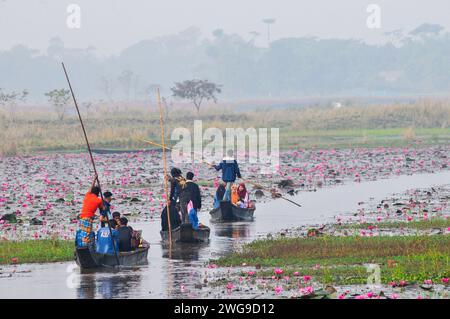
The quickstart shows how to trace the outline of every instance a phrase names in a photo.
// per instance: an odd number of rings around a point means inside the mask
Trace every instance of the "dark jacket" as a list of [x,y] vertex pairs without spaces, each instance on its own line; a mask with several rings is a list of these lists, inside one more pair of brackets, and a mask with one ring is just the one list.
[[[181,225],[181,219],[177,209],[175,205],[173,204],[172,204],[169,209],[170,213],[170,218],[171,228],[174,229]],[[167,211],[167,207],[165,207],[162,212],[161,217],[161,227],[162,231],[168,231],[169,227],[168,228]]]
[[170,187],[171,185],[169,200],[175,202],[177,201],[183,191],[186,182],[185,179],[181,176],[177,177],[172,177],[170,180]]
[[182,192],[180,198],[180,202],[185,203],[187,203],[192,200],[193,206],[196,210],[200,210],[201,208],[201,195],[199,187],[197,184],[191,181],[187,181],[185,187]]
[[124,252],[128,252],[132,250],[131,243],[133,233],[133,229],[131,227],[127,226],[123,226],[118,228],[119,240],[119,251]]
[[217,171],[222,170],[222,180],[225,182],[235,182],[236,178],[236,177],[241,178],[241,174],[236,160],[229,160],[225,159],[218,165],[214,166]]

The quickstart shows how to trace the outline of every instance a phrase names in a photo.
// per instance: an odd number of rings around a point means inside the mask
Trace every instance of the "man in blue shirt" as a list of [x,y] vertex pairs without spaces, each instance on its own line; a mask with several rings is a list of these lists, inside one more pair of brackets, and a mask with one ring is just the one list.
[[237,161],[234,159],[232,150],[228,150],[227,153],[228,156],[224,158],[222,162],[218,165],[212,165],[217,171],[222,170],[222,179],[226,184],[226,190],[223,197],[222,201],[231,201],[231,186],[235,181],[237,177],[241,179],[241,173]]

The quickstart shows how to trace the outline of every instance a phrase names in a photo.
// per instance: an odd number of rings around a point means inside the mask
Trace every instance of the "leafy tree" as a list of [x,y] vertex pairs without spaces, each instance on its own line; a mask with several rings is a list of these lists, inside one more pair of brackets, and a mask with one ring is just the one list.
[[62,89],[58,90],[56,89],[44,94],[46,95],[49,101],[54,107],[58,117],[58,120],[62,121],[64,118],[66,111],[67,106],[70,99],[70,91],[68,90]]
[[221,93],[221,86],[207,80],[198,80],[194,79],[175,83],[175,86],[171,88],[172,92],[172,96],[184,99],[190,100],[194,105],[198,114],[200,111],[200,106],[204,100],[212,100],[217,104],[217,97],[214,95],[217,93]]

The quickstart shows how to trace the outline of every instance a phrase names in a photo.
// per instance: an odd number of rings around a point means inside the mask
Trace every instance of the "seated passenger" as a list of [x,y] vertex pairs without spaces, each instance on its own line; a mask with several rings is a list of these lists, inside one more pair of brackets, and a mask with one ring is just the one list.
[[117,226],[116,225],[116,229],[121,226],[120,222],[121,216],[120,212],[113,212],[112,215],[113,220],[115,221]]
[[231,188],[231,202],[232,204],[237,205],[237,204],[239,200],[239,198],[237,190],[237,186],[233,184]]
[[[97,253],[104,254],[114,254],[114,247],[112,244],[109,227],[103,227],[98,230],[97,235],[97,242],[96,249]],[[110,220],[109,225],[112,230],[112,235],[115,245],[116,251],[119,252],[119,234],[117,230],[115,230],[116,224],[114,220]]]
[[225,188],[225,184],[223,183],[221,183],[218,187],[216,191],[216,193],[214,197],[214,208],[216,208],[220,207],[220,201],[222,200],[226,190]]
[[129,225],[128,227],[128,222],[127,218],[124,217],[120,218],[120,225],[118,229],[117,228],[119,240],[119,251],[122,252],[128,252],[132,250],[132,244],[133,230]]
[[240,183],[237,189],[238,201],[238,206],[242,208],[248,208],[250,203],[249,196],[244,183]]
[[[170,201],[169,207],[170,215],[170,220],[171,228],[172,230],[180,226],[181,224],[181,218],[178,207],[176,205],[174,201]],[[167,207],[165,207],[162,212],[161,217],[161,227],[162,231],[167,231],[169,230],[167,214]]]

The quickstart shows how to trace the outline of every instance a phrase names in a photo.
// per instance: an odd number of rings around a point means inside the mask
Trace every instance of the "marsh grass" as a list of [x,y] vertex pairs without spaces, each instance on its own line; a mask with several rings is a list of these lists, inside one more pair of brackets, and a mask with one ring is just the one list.
[[[447,144],[450,139],[450,104],[446,101],[420,101],[413,105],[394,104],[390,105],[358,106],[350,106],[337,109],[327,107],[274,109],[262,108],[238,112],[235,108],[229,105],[205,105],[199,115],[187,104],[174,105],[166,116],[165,124],[168,135],[175,127],[185,127],[192,130],[194,120],[202,120],[204,129],[211,127],[222,129],[239,127],[270,128],[280,128],[280,148],[299,147],[338,147],[371,146],[396,146],[432,144]],[[0,139],[5,142],[0,145],[0,155],[28,154],[38,151],[61,150],[78,150],[84,147],[83,138],[78,121],[74,113],[68,114],[63,121],[58,121],[51,110],[39,106],[16,111],[14,122],[10,122],[7,116],[0,116]],[[116,104],[97,104],[89,112],[82,110],[85,123],[93,147],[102,148],[141,149],[150,147],[138,141],[138,137],[145,137],[155,140],[160,140],[159,112],[155,105],[137,104],[126,105]]]
[[25,241],[0,241],[0,264],[23,263],[41,263],[48,262],[69,261],[74,259],[74,241],[48,240],[27,240]]
[[[293,238],[286,238],[270,240],[261,240],[245,245],[241,251],[215,261],[219,266],[238,266],[244,263],[251,266],[272,267],[282,267],[285,271],[284,275],[293,276],[294,271],[299,271],[303,274],[315,276],[318,280],[324,283],[345,284],[365,283],[367,279],[367,273],[366,264],[379,264],[382,275],[382,282],[387,283],[392,281],[403,280],[410,282],[420,282],[427,279],[438,281],[442,278],[450,276],[450,266],[449,262],[450,250],[450,238],[446,236],[376,237],[356,237]],[[273,276],[273,269],[257,273],[260,276]],[[312,266],[321,265],[317,268]]]
[[450,220],[443,218],[432,218],[427,220],[419,220],[408,222],[402,222],[398,221],[392,222],[365,223],[360,223],[342,224],[334,226],[338,229],[366,229],[370,227],[375,227],[381,229],[399,229],[403,228],[408,229],[416,229],[420,230],[436,228],[446,228],[450,227]]

